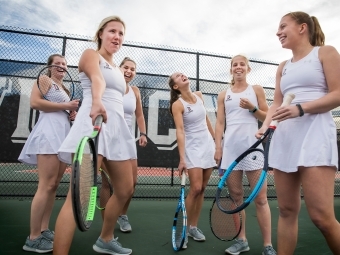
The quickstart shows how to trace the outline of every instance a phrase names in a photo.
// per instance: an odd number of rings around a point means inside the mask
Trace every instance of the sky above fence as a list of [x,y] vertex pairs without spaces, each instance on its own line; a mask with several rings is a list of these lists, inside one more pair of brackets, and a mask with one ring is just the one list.
[[0,24],[10,26],[59,32],[79,35],[92,36],[101,20],[105,17],[111,15],[118,15],[127,23],[126,41],[138,42],[157,45],[157,46],[166,45],[186,49],[190,49],[221,54],[234,55],[240,53],[246,54],[249,58],[279,62],[289,58],[291,54],[289,50],[283,49],[275,34],[281,17],[291,11],[304,11],[318,18],[326,37],[326,44],[332,45],[340,51],[340,36],[338,32],[340,1],[336,0],[287,0],[283,1],[265,0],[250,1],[246,0],[174,0],[170,1],[152,0],[71,0],[46,1],[42,0],[29,0],[25,1],[17,0],[0,0]]

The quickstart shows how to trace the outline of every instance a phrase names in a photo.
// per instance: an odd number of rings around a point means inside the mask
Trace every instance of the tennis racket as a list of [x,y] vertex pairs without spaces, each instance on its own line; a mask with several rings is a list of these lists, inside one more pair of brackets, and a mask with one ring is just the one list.
[[181,187],[180,194],[173,223],[172,232],[172,244],[173,248],[175,251],[179,251],[183,246],[186,237],[187,219],[185,204],[185,189],[186,175],[184,171],[183,171],[181,179]]
[[[216,194],[216,204],[221,211],[228,214],[233,214],[239,212],[245,208],[255,199],[262,187],[267,177],[268,165],[268,156],[271,139],[278,124],[278,121],[272,121],[269,127],[260,139],[247,150],[238,157],[226,170],[219,182]],[[232,196],[237,204],[236,208],[232,209],[226,206],[223,202],[224,197],[222,191],[224,189]],[[243,196],[238,200],[233,194],[232,189],[242,184]],[[288,94],[284,99],[281,106],[291,105],[290,104],[296,95]],[[259,144],[265,141],[266,138],[265,150],[256,148]],[[246,174],[242,174],[244,170]]]
[[[48,65],[41,69],[37,77],[37,81],[36,82],[39,90],[43,98],[48,101],[57,103],[61,103],[71,101],[74,99],[76,87],[74,82],[69,72],[65,68],[58,65]],[[52,73],[55,76],[60,76],[63,83],[59,85],[54,81],[50,77]],[[63,110],[69,118],[70,114],[71,113],[67,110]]]
[[96,118],[93,130],[91,136],[86,136],[82,138],[77,147],[72,166],[71,187],[72,203],[74,216],[78,229],[83,232],[88,230],[92,223],[94,216],[96,206],[97,190],[97,159],[98,137],[103,119],[101,115]]
[[[227,214],[221,211],[218,207],[216,203],[216,199],[214,199],[211,209],[210,208],[209,221],[211,230],[215,237],[222,241],[231,241],[238,237],[241,230],[242,224],[242,217],[240,212],[233,214]],[[237,206],[237,205],[227,192],[225,195],[221,196],[220,201],[224,208],[228,208],[230,210],[234,210]]]
[[96,206],[99,210],[104,210],[109,199],[112,195],[113,193],[113,189],[110,178],[107,172],[102,168],[99,169],[99,174],[97,178],[97,195],[99,196],[99,200],[97,197],[97,201]]

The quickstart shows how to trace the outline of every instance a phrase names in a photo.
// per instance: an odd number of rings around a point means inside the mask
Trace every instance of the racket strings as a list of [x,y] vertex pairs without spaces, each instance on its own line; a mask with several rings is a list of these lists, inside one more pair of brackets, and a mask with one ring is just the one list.
[[[221,211],[218,207],[216,203],[214,202],[210,212],[210,223],[213,234],[219,239],[225,241],[230,241],[235,239],[238,235],[241,229],[241,222],[242,224],[240,213],[231,214],[227,214]],[[228,196],[226,197],[220,198],[220,203],[223,204],[223,207],[229,210],[233,210],[237,207],[233,200]]]
[[98,196],[97,203],[97,208],[102,210],[105,209],[107,203],[109,199],[112,195],[113,194],[113,190],[111,182],[109,177],[102,168],[97,176],[97,185],[98,189],[97,198]]
[[81,165],[79,173],[79,192],[80,200],[81,212],[81,216],[83,220],[83,222],[87,222],[87,219],[89,207],[91,196],[90,197],[92,187],[94,182],[94,171],[95,167],[93,157],[93,152],[87,142],[82,156],[82,158]]
[[175,243],[177,248],[180,247],[183,239],[183,228],[185,224],[183,215],[183,211],[181,207],[176,216],[176,219],[177,217],[176,224],[175,239]]
[[262,150],[254,150],[256,151],[251,151],[242,158],[237,164],[234,169],[231,173],[226,182],[226,187],[228,192],[237,205],[241,205],[243,201],[241,200],[247,198],[251,195],[260,179],[264,164],[265,159],[264,154]]

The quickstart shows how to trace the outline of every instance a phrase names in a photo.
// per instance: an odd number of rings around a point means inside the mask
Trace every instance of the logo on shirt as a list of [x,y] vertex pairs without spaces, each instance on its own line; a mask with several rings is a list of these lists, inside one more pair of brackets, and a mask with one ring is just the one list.
[[107,62],[105,62],[104,67],[106,69],[112,70],[112,69]]
[[286,69],[287,71],[286,67],[282,73],[282,75],[283,77],[286,73]]
[[59,91],[60,89],[58,85],[57,84],[53,84],[54,88],[54,89]]
[[231,96],[229,95],[227,95],[226,101],[228,101],[232,100]]
[[193,111],[190,106],[187,107],[188,113],[189,113]]

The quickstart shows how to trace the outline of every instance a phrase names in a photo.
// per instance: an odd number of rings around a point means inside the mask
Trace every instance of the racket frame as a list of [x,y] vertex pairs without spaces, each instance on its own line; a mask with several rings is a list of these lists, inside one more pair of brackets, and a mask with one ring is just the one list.
[[[97,188],[97,158],[94,141],[91,137],[83,137],[79,144],[74,158],[72,170],[71,183],[71,187],[72,203],[74,216],[78,229],[83,232],[88,230],[90,227],[94,218],[95,208],[96,208]],[[80,191],[80,175],[82,160],[83,152],[85,147],[87,143],[91,149],[93,153],[94,177],[93,182],[89,196],[90,196],[87,214],[86,219],[86,223],[83,221],[81,209],[80,196],[81,196]]]
[[[100,115],[96,117],[93,129],[91,136],[86,136],[81,139],[78,145],[75,153],[72,167],[71,184],[71,191],[72,205],[74,217],[77,226],[79,230],[83,232],[87,231],[90,227],[93,221],[95,212],[97,195],[97,180],[98,158],[98,139],[102,124],[104,116]],[[82,161],[82,157],[83,153],[86,143],[88,143],[93,153],[94,176],[93,180],[93,184],[91,189],[88,209],[86,218],[87,224],[83,221],[81,213],[80,195],[79,184],[79,174]]]
[[[217,204],[216,202],[216,198],[215,198],[210,209],[209,216],[209,220],[210,228],[214,236],[218,239],[222,241],[232,241],[237,238],[241,231],[242,227],[242,217],[241,212],[239,212],[232,214],[233,215],[228,217],[237,217],[236,214],[240,217],[239,218],[240,225],[238,230],[234,236],[235,237],[229,238],[231,239],[226,239],[222,238],[215,233],[212,222],[212,215],[213,209],[215,205],[215,203],[219,210],[220,209]],[[236,207],[237,207],[237,205],[233,199],[231,198],[229,194],[226,195],[232,200]],[[230,215],[229,213],[228,215]]]
[[[187,224],[187,217],[185,205],[185,191],[186,175],[184,171],[183,172],[181,178],[181,187],[180,194],[175,214],[172,229],[172,244],[174,251],[178,251],[181,250],[184,244],[186,236]],[[176,239],[177,221],[179,212],[183,214],[183,218],[182,237],[181,242],[179,246],[180,247],[177,247],[176,243]]]
[[[110,195],[111,197],[113,193],[113,188],[111,182],[111,180],[109,176],[105,170],[101,168],[100,167],[99,171],[101,174],[102,181],[103,183],[103,176],[105,176],[104,178],[106,178],[107,182],[108,182]],[[98,198],[97,201],[96,205],[97,209],[101,210],[105,210],[105,207],[101,207],[99,202],[98,203]],[[100,193],[98,194],[99,196],[99,200],[100,202]],[[98,183],[97,184],[98,186]]]

